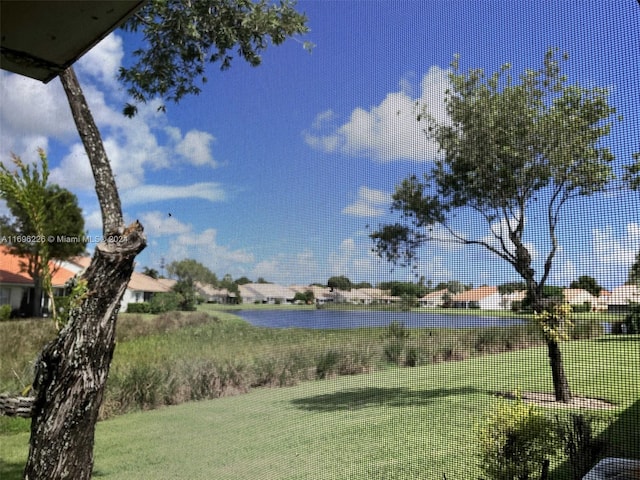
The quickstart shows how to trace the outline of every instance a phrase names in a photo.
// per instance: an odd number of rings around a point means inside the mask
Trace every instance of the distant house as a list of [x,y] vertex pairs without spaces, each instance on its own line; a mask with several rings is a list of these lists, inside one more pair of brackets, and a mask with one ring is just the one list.
[[452,306],[455,308],[476,308],[486,310],[498,310],[503,309],[502,301],[502,297],[499,293],[497,287],[491,286],[484,286],[466,291],[453,296],[452,301]]
[[568,288],[563,290],[564,299],[568,303],[573,306],[580,306],[586,303],[590,305],[593,311],[598,304],[598,298],[587,291],[583,289],[575,288]]
[[447,297],[451,297],[451,294],[448,289],[443,289],[428,294],[418,299],[420,307],[430,308],[443,307],[446,301]]
[[288,303],[293,303],[295,295],[295,291],[290,288],[275,284],[261,283],[250,283],[239,286],[240,295],[242,299],[243,303],[283,304]]
[[526,290],[519,290],[511,293],[506,294],[502,295],[501,303],[502,309],[506,310],[510,310],[514,307],[514,303],[517,305],[522,303],[526,296]]
[[201,282],[194,282],[194,287],[198,295],[207,303],[226,304],[233,304],[237,303],[237,296],[235,293],[224,288],[216,288],[209,284],[205,284]]
[[628,311],[631,304],[636,303],[640,304],[640,287],[636,285],[623,285],[613,289],[609,298],[608,307],[608,311],[614,313],[619,313]]
[[294,293],[301,293],[303,294],[309,291],[312,291],[316,305],[323,305],[327,303],[331,303],[335,301],[335,296],[329,287],[324,287],[316,285],[293,285],[288,288],[293,289]]

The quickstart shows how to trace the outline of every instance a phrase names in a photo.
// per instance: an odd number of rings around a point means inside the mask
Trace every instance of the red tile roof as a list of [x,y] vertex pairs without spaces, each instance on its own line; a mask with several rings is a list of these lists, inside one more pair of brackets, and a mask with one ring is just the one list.
[[491,295],[498,293],[497,287],[493,286],[483,286],[463,292],[454,296],[452,300],[454,301],[479,301]]
[[[7,283],[28,285],[33,284],[33,279],[24,271],[22,264],[28,262],[26,258],[10,254],[8,248],[4,246],[0,246],[0,283]],[[53,286],[60,287],[64,285],[74,274],[68,270],[61,267],[54,262],[50,262],[50,268],[53,272],[52,281]]]

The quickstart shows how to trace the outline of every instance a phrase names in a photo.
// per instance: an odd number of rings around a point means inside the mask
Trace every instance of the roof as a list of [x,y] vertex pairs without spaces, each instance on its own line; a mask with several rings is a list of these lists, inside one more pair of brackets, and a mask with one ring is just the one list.
[[0,15],[1,47],[0,68],[45,82],[50,81],[71,65],[100,41],[120,25],[143,4],[145,0],[54,1],[4,0],[0,2]]
[[161,282],[147,275],[137,272],[133,272],[129,282],[127,288],[134,291],[153,292],[155,293],[166,292],[170,291],[170,287],[166,286]]
[[[32,285],[33,281],[29,274],[24,271],[22,265],[27,262],[27,258],[10,254],[8,248],[4,246],[0,246],[0,283],[27,285]],[[54,262],[49,262],[50,268],[53,272],[52,279],[52,286],[57,287],[63,286],[67,281],[74,276],[73,272],[60,266]]]
[[295,297],[295,292],[290,288],[275,284],[259,283],[252,283],[248,284],[242,285],[239,286],[241,297],[253,297],[257,296],[265,298],[281,298],[286,299]]
[[625,285],[614,288],[608,300],[609,305],[625,305],[632,302],[636,303],[640,303],[640,286],[632,285]]
[[462,292],[456,295],[451,299],[454,301],[479,301],[487,297],[498,293],[497,287],[493,286],[484,286]]

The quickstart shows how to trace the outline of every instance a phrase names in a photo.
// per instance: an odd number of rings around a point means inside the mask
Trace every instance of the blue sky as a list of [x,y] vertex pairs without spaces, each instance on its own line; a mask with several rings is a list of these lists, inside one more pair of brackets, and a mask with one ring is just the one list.
[[[140,219],[148,236],[148,247],[138,258],[138,268],[146,266],[160,270],[161,262],[195,257],[221,277],[227,273],[286,284],[324,282],[332,275],[346,275],[354,281],[413,280],[413,272],[392,268],[373,255],[366,225],[375,226],[391,219],[387,212],[393,187],[409,174],[426,171],[437,150],[421,133],[409,110],[417,100],[428,104],[432,113],[443,118],[442,100],[448,67],[454,54],[459,53],[463,70],[479,67],[490,73],[509,61],[516,72],[540,66],[545,50],[553,45],[570,54],[566,72],[570,82],[610,88],[610,102],[623,117],[605,141],[617,157],[616,168],[630,161],[631,151],[640,151],[640,80],[637,59],[640,42],[640,8],[635,0],[583,1],[415,1],[300,1],[298,7],[308,15],[311,32],[299,40],[316,44],[311,55],[295,40],[266,51],[261,67],[252,68],[238,61],[225,73],[212,66],[202,95],[169,105],[166,114],[156,112],[157,102],[149,102],[132,121],[119,113],[127,98],[115,75],[140,40],[116,31],[79,61],[75,67],[102,133],[117,179],[127,220]],[[89,167],[58,80],[46,84],[0,72],[0,154],[5,162],[13,150],[25,160],[36,160],[36,147],[44,147],[49,155],[53,181],[73,191],[80,199],[89,232],[96,236],[102,228]],[[592,275],[605,287],[621,285],[640,246],[640,194],[627,192],[578,200],[567,209],[559,232],[560,248],[550,281],[563,286],[580,275]],[[435,282],[457,280],[476,285],[496,284],[519,279],[509,265],[478,248],[438,245],[425,248],[416,272]],[[535,232],[539,216],[534,212],[528,225],[532,232],[528,238],[538,269],[548,246]],[[479,238],[489,233],[487,227],[462,214],[455,228]]]

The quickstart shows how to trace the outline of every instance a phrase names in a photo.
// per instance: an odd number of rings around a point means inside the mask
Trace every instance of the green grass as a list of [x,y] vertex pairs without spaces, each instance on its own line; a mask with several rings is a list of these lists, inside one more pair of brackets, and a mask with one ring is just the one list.
[[[473,437],[474,426],[483,420],[495,401],[495,392],[521,390],[550,391],[550,371],[544,346],[529,349],[413,368],[393,368],[368,374],[301,383],[292,387],[255,389],[248,394],[180,405],[154,411],[129,414],[99,423],[96,436],[95,477],[109,479],[309,479],[434,479],[465,480],[478,478]],[[604,336],[598,339],[569,342],[562,345],[569,382],[575,394],[608,399],[619,406],[612,414],[613,423],[602,433],[610,443],[608,454],[640,459],[640,336]],[[27,453],[28,433],[18,433],[0,437],[0,455],[5,461],[0,467],[0,479],[18,478]],[[556,462],[553,478],[559,478],[561,470]]]

